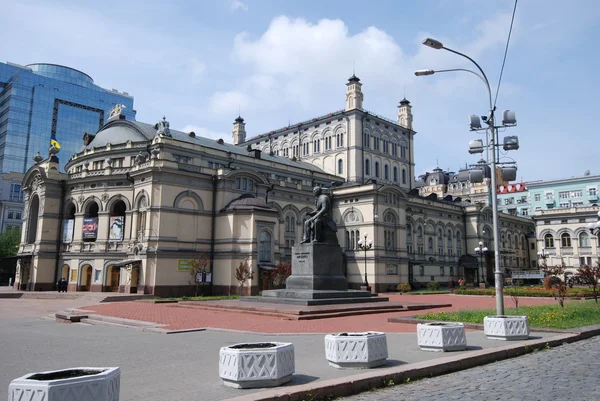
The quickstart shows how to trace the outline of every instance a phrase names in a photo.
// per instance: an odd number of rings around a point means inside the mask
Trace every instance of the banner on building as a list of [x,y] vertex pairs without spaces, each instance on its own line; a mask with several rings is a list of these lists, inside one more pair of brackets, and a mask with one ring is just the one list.
[[82,235],[83,239],[96,239],[97,237],[98,223],[98,219],[97,217],[94,217],[90,218],[84,218],[83,220]]
[[72,243],[74,231],[74,221],[73,219],[69,219],[64,221],[63,230],[63,240],[62,238],[63,243],[69,244]]
[[109,235],[109,241],[123,241],[124,225],[124,216],[114,216],[110,218]]

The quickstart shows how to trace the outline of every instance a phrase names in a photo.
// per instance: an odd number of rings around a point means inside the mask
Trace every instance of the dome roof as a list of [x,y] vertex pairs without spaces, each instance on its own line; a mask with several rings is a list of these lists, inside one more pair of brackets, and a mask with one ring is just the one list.
[[278,212],[266,203],[263,199],[257,198],[251,194],[244,194],[235,199],[222,209],[222,211],[243,210],[261,210],[265,211]]
[[110,143],[112,145],[124,143],[129,142],[127,141],[136,142],[146,141],[149,139],[139,131],[134,124],[125,124],[121,120],[119,124],[107,124],[104,129],[98,132],[90,143],[81,150],[97,147],[103,147]]

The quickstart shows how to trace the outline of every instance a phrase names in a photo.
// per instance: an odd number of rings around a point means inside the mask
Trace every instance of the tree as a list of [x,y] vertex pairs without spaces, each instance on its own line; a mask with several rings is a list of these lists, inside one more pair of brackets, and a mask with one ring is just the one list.
[[513,301],[515,305],[516,311],[517,314],[518,312],[519,303],[520,291],[520,287],[524,284],[523,280],[516,280],[513,285],[508,290],[508,292]]
[[13,228],[8,228],[4,233],[0,234],[0,258],[13,257],[17,255],[18,248],[20,241],[20,230],[17,226]]
[[275,269],[273,270],[272,275],[272,280],[274,288],[285,288],[286,279],[290,276],[292,272],[291,267],[291,262],[279,262]]
[[598,282],[600,279],[600,259],[594,267],[592,267],[585,265],[582,267],[577,269],[575,276],[579,281],[588,286],[592,289],[594,297],[596,303],[598,303]]
[[246,260],[241,261],[235,273],[235,277],[238,282],[240,295],[242,295],[243,288],[246,282],[246,281],[254,279],[254,274],[250,265],[249,264],[247,258]]
[[556,266],[550,267],[544,262],[541,268],[546,273],[547,277],[544,279],[545,287],[550,286],[550,288],[555,288],[554,295],[558,301],[561,308],[564,308],[564,301],[568,292],[568,289],[565,283],[561,280],[559,276],[564,274],[565,268],[564,262],[561,257],[561,264]]
[[[201,288],[203,289],[203,282],[202,277],[208,272],[208,268],[210,263],[210,259],[206,255],[205,253],[201,253],[198,257],[192,260],[192,266],[190,270],[190,274],[192,277],[192,281],[188,281],[190,285],[195,287],[195,296],[198,296],[199,291]],[[201,294],[203,295],[203,290]]]

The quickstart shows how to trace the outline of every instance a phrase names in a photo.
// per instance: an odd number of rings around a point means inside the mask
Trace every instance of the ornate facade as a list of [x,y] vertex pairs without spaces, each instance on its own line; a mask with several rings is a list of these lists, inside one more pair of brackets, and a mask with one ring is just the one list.
[[[333,217],[338,227],[337,237],[345,256],[345,273],[352,288],[360,287],[366,270],[369,282],[376,291],[388,291],[402,281],[424,286],[429,281],[449,282],[450,277],[464,277],[471,282],[494,279],[483,269],[493,265],[492,241],[484,264],[478,264],[472,250],[491,228],[490,209],[449,198],[422,197],[412,188],[414,170],[412,116],[410,104],[404,99],[400,104],[397,123],[364,111],[360,81],[353,76],[347,84],[346,109],[246,141],[245,121],[238,116],[232,131],[234,145],[171,129],[165,118],[153,125],[126,120],[118,109],[96,135],[85,135],[82,148],[64,164],[65,173],[61,173],[58,158],[53,153],[46,161],[37,160],[23,180],[26,206],[15,286],[28,290],[51,290],[60,278],[68,279],[70,291],[115,291],[169,296],[193,293],[194,278],[190,274],[191,261],[204,253],[208,258],[205,292],[233,294],[238,286],[234,270],[246,259],[255,273],[253,280],[245,285],[254,293],[270,287],[269,272],[281,261],[290,261],[293,246],[301,241],[303,224],[307,212],[313,209],[313,187],[331,188]],[[524,237],[534,229],[532,221],[514,216],[501,216],[501,223],[507,240],[502,242],[503,250],[513,252],[502,257],[506,268],[530,262],[531,253],[522,247]],[[367,253],[359,249],[358,242],[366,232],[375,245]]]

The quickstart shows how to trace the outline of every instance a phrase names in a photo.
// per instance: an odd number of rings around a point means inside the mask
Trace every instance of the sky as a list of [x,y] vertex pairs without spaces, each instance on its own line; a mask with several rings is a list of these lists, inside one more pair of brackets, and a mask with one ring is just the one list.
[[599,175],[600,132],[585,121],[597,114],[600,62],[598,39],[600,35],[600,2],[595,0],[519,0],[511,38],[499,92],[497,88],[515,0],[429,0],[425,1],[281,0],[123,1],[119,2],[22,0],[5,2],[2,8],[4,38],[0,51],[0,61],[22,64],[45,62],[69,66],[89,74],[99,86],[133,94],[138,121],[153,123],[165,116],[173,128],[231,142],[231,127],[239,112],[245,120],[249,137],[345,108],[346,80],[355,72],[363,84],[365,109],[396,120],[398,102],[405,96],[411,103],[414,117],[416,174],[421,174],[436,167],[455,171],[482,158],[468,153],[468,140],[482,138],[484,134],[469,131],[468,115],[488,115],[489,97],[485,84],[467,72],[450,72],[416,78],[415,69],[477,68],[467,60],[448,51],[432,49],[421,44],[427,36],[476,60],[488,77],[499,116],[506,109],[516,112],[517,126],[500,131],[499,136],[518,135],[521,149],[500,154],[502,162],[516,161],[519,181],[535,181],[582,176],[586,170]]

